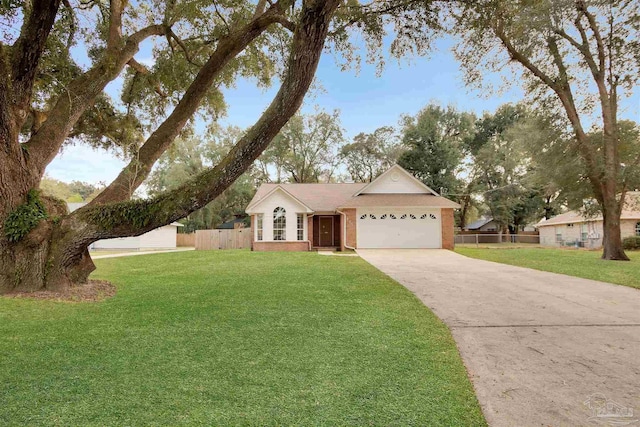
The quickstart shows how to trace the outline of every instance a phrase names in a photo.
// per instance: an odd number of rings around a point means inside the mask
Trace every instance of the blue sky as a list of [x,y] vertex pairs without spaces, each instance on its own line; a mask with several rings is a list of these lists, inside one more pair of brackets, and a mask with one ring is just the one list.
[[[312,111],[315,105],[328,111],[340,110],[342,124],[348,136],[352,137],[361,132],[370,132],[381,126],[397,126],[401,114],[413,115],[430,102],[454,106],[459,109],[480,114],[486,111],[493,111],[500,105],[507,102],[517,102],[525,98],[522,90],[516,86],[497,95],[470,89],[463,84],[459,65],[449,50],[452,40],[444,39],[439,41],[430,56],[413,58],[399,63],[395,60],[389,60],[381,76],[377,77],[375,67],[363,63],[359,73],[352,71],[341,71],[332,56],[325,54],[320,63],[316,76],[323,89],[310,94],[303,107],[303,111]],[[50,164],[46,171],[49,176],[65,181],[78,180],[90,182],[110,182],[118,174],[124,163],[111,154],[81,146],[69,147]],[[256,88],[253,82],[246,80],[239,80],[235,88],[226,90],[225,95],[228,105],[228,115],[221,120],[222,125],[232,124],[244,128],[252,125],[269,103],[277,89],[277,85],[267,90]],[[640,122],[640,95],[636,93],[622,105],[626,109],[620,115]],[[137,57],[142,61],[148,60],[149,48],[145,48]],[[109,93],[115,93],[119,87],[117,82],[110,87]]]

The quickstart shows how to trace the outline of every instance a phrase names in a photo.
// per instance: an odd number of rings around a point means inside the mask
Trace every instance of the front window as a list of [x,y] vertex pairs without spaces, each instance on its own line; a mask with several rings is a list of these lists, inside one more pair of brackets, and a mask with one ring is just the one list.
[[263,239],[263,214],[259,214],[258,216],[257,214],[257,222],[256,226],[257,230],[257,239],[258,241],[262,241]]
[[304,238],[304,215],[302,214],[297,214],[297,240],[301,242]]
[[583,241],[587,241],[588,237],[588,233],[586,224],[582,224],[581,227],[581,240]]
[[636,222],[635,230],[635,234],[636,236],[640,236],[640,222],[638,222],[637,224]]
[[562,241],[562,234],[558,233],[556,235],[556,241],[557,243],[561,243]]
[[273,218],[273,240],[280,241],[286,240],[286,211],[283,207],[278,207],[274,209]]

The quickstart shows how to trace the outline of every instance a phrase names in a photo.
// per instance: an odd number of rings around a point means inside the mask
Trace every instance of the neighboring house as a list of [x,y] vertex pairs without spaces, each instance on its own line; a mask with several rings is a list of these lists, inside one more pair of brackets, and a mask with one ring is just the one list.
[[[539,231],[541,245],[550,246],[582,246],[592,248],[598,248],[602,246],[603,228],[602,216],[586,217],[576,211],[569,211],[546,220],[542,220],[536,225]],[[623,239],[630,236],[640,236],[640,192],[629,192],[627,198],[627,203],[621,214],[621,235]]]
[[[493,220],[490,216],[489,218],[481,218],[478,220],[469,224],[465,228],[466,231],[487,232],[494,232],[496,233],[500,231],[500,227],[497,222]],[[535,229],[536,224],[528,224],[519,227],[519,231],[530,232],[536,232],[536,227]]]
[[244,216],[237,216],[234,219],[223,223],[217,226],[216,229],[232,229],[245,228],[246,224],[245,225],[246,217]]
[[471,223],[467,225],[465,229],[468,231],[489,232],[497,232],[499,229],[498,224],[491,218],[480,218],[480,219]]
[[[99,240],[95,242],[90,246],[89,250],[120,249],[142,250],[151,249],[169,249],[177,247],[177,228],[183,226],[182,224],[175,222],[170,224],[153,230],[138,236],[119,238]],[[86,204],[86,202],[81,203],[68,203],[68,207],[70,212],[78,209]]]
[[453,210],[460,207],[457,203],[440,196],[398,165],[394,166],[370,183],[316,184],[262,184],[245,211],[250,214],[253,233],[252,250],[261,251],[281,250],[288,251],[306,251],[325,248],[347,249],[358,248],[441,248],[452,249],[454,242],[454,225]]

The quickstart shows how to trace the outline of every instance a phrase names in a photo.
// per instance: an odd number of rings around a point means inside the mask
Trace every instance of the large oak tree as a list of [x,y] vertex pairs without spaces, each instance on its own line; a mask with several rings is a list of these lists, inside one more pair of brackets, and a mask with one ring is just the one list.
[[[370,60],[381,62],[378,54],[387,30],[393,28],[398,36],[392,46],[392,54],[424,50],[430,42],[417,29],[431,26],[437,15],[425,1],[394,0],[364,4],[354,0],[152,0],[130,3],[126,0],[34,0],[27,2],[2,2],[0,25],[9,30],[0,44],[0,292],[63,288],[85,282],[94,266],[86,248],[95,240],[138,235],[178,219],[206,205],[224,191],[251,165],[299,108],[311,84],[324,47],[338,50],[348,65],[357,57],[349,37],[352,32],[364,33]],[[232,85],[238,77],[254,77],[261,85],[268,85],[277,74],[281,87],[260,118],[247,130],[222,160],[176,188],[142,200],[131,197],[148,176],[154,164],[180,134],[190,126],[196,113],[212,121],[225,112],[221,88]],[[47,165],[57,156],[64,144],[85,143],[117,151],[129,161],[117,178],[86,206],[69,214],[63,202],[43,196],[38,190]],[[153,39],[153,65],[135,55]],[[114,102],[104,89],[122,84],[121,102]]]
[[[453,23],[453,31],[459,34],[462,40],[457,50],[457,55],[468,72],[467,77],[470,82],[482,80],[483,70],[503,71],[511,64],[517,65],[523,76],[526,89],[541,109],[561,112],[566,126],[572,133],[572,144],[584,163],[592,195],[598,202],[604,220],[603,259],[628,260],[621,245],[620,216],[628,186],[625,176],[625,166],[620,161],[620,127],[618,121],[618,106],[621,98],[637,84],[640,77],[640,3],[636,1],[618,0],[555,0],[551,1],[507,0],[482,0],[470,2],[461,2]],[[591,124],[603,137],[595,145],[589,136]]]

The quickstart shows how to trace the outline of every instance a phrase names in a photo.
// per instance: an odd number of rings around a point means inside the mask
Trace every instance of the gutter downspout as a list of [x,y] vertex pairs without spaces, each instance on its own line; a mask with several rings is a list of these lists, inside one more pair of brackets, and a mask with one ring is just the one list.
[[[309,246],[309,252],[312,252],[312,241],[313,237],[312,235],[310,240],[308,235],[307,238],[308,236],[307,242]],[[314,214],[308,214],[307,217],[307,233],[309,232],[308,225],[309,218],[313,218],[314,216]],[[312,221],[313,223],[313,220]]]
[[346,231],[347,219],[346,214],[338,209],[336,209],[337,212],[341,214],[344,220],[343,223],[343,231],[344,247],[355,251],[357,249],[355,248],[347,245],[347,236]]

